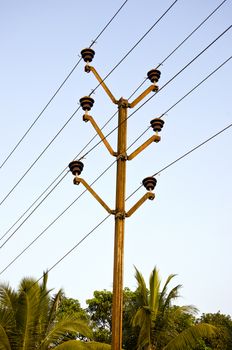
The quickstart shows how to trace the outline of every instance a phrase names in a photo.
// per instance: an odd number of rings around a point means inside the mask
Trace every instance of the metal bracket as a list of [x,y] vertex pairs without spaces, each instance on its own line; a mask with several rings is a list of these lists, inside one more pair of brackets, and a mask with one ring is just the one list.
[[83,121],[87,122],[90,121],[93,127],[97,133],[107,149],[111,155],[116,156],[117,156],[117,153],[113,151],[113,150],[111,146],[102,132],[95,121],[93,117],[87,114],[84,114],[83,117]]
[[151,85],[140,94],[134,101],[130,103],[128,107],[132,108],[134,107],[143,99],[151,92],[157,92],[159,88],[158,87],[157,85],[153,84]]
[[124,220],[126,217],[126,213],[124,212],[119,212],[115,213],[115,219],[117,219]]
[[92,71],[94,75],[107,94],[110,98],[111,100],[114,104],[118,104],[118,102],[113,95],[109,89],[104,82],[104,79],[101,78],[100,75],[99,75],[94,67],[89,65],[87,65],[85,66],[85,70],[88,74],[91,70]]
[[127,153],[123,153],[117,156],[117,160],[121,159],[121,160],[125,161],[129,159],[128,158]]
[[79,185],[81,183],[83,184],[86,189],[87,190],[91,193],[96,200],[100,203],[109,214],[113,214],[114,212],[114,211],[110,209],[107,205],[98,195],[87,183],[85,180],[76,176],[75,177],[73,181],[74,184]]
[[130,160],[132,160],[134,158],[149,146],[152,142],[156,142],[156,143],[160,141],[160,136],[155,134],[155,135],[152,136],[140,146],[133,152],[129,155],[127,159]]
[[130,210],[126,213],[126,217],[130,217],[144,202],[148,199],[150,200],[154,200],[155,196],[155,194],[151,192],[147,192]]

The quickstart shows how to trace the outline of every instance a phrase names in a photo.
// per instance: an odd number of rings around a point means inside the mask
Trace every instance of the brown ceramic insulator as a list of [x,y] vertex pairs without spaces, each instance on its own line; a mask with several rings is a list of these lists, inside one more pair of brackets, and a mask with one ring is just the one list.
[[156,185],[157,181],[154,177],[149,177],[145,178],[142,182],[147,191],[153,191]]

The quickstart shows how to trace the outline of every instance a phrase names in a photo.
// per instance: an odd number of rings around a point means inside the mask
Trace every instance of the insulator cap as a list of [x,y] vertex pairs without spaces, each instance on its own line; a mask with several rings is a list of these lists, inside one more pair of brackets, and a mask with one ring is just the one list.
[[158,132],[160,132],[162,129],[165,122],[161,119],[160,118],[156,118],[150,121],[151,126],[153,129],[153,131]]
[[94,103],[94,99],[90,98],[92,97],[86,96],[84,97],[82,97],[79,101],[83,110],[85,111],[88,110],[88,111],[91,110],[92,107]]
[[84,167],[84,164],[80,161],[73,161],[69,163],[69,168],[72,173],[74,176],[79,175],[80,175]]
[[153,83],[157,83],[161,75],[161,72],[160,71],[156,69],[151,69],[153,70],[150,70],[147,74],[148,79]]
[[86,62],[90,62],[92,61],[95,54],[95,51],[94,50],[90,48],[85,48],[87,49],[83,49],[81,52],[81,55],[84,61]]
[[149,177],[145,178],[142,182],[147,191],[153,191],[156,185],[157,181],[154,177]]

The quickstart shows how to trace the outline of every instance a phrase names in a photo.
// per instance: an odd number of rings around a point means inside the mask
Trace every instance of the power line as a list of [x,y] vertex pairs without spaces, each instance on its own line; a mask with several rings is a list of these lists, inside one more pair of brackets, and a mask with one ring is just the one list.
[[[212,17],[227,0],[223,0],[205,19],[198,25],[196,26],[192,32],[190,32],[190,34],[186,36],[184,40],[171,51],[171,53],[162,60],[155,69],[157,69],[165,63],[180,47],[203,25],[208,19]],[[147,79],[146,77],[141,84],[139,86],[133,93],[130,97],[130,98],[140,89]]]
[[[154,94],[152,95],[127,117],[127,121],[130,118],[147,103],[159,93],[178,76],[187,68],[197,59],[215,43],[224,35],[231,29],[232,25],[231,25],[227,28],[218,36],[198,54],[181,69],[171,78]],[[79,159],[81,159],[85,157],[93,150],[103,141],[101,140],[97,143],[87,152]],[[105,137],[106,138],[112,134],[116,129],[117,131],[118,126],[117,126],[109,132]],[[228,61],[230,59],[229,57]]]
[[[186,36],[184,40],[172,50],[170,54],[164,58],[160,64],[155,68],[157,68],[162,65],[193,35],[214,13],[219,10],[219,8],[228,0],[224,0],[198,25],[194,28],[194,29],[190,34]],[[38,201],[51,187],[67,169],[69,167],[65,167],[62,171],[49,185],[37,198],[24,212],[4,234],[0,239],[0,240],[4,238],[11,229],[23,218],[26,214]],[[95,134],[81,151],[73,158],[75,159],[77,158],[98,135],[99,134]],[[147,79],[147,77],[134,91],[128,98],[128,100],[137,92]],[[117,112],[113,114],[113,115],[103,126],[101,129],[102,130],[104,129],[106,125],[110,122],[117,113]],[[104,31],[106,27],[102,30]],[[95,40],[99,39],[97,37]],[[118,11],[117,13],[114,15],[117,15]],[[101,33],[98,35],[101,35],[102,31]],[[167,113],[166,111],[164,114]],[[52,191],[48,192],[51,193]],[[120,11],[121,7],[119,10]]]
[[[73,201],[48,225],[40,234],[36,236],[34,240],[30,243],[13,259],[0,273],[0,275],[8,269],[19,257],[23,254],[47,231],[58,219],[64,215],[64,213],[68,211],[73,204],[77,202],[84,194],[86,191],[87,193],[87,189],[86,189]],[[89,186],[93,186],[115,163],[116,161],[115,159]]]
[[[163,113],[162,113],[161,117],[168,113],[171,110],[188,96],[202,84],[214,74],[227,63],[229,62],[232,57],[231,55],[230,57],[223,62],[215,69],[190,90],[175,103],[170,107]],[[5,244],[18,230],[29,218],[35,211],[58,185],[59,184],[60,184],[63,179],[67,174],[67,172],[64,177],[60,180],[46,196],[36,207],[27,217],[13,232],[9,238],[0,247],[1,249]],[[139,135],[139,136],[128,148],[128,149],[132,147],[150,128],[150,125],[143,133]],[[18,219],[18,220],[11,228],[7,230],[0,240],[1,240],[20,219]],[[110,165],[112,166],[115,162],[114,162]],[[31,207],[27,210],[28,211]]]
[[[13,154],[24,139],[43,114],[48,107],[56,96],[75,70],[79,64],[81,62],[82,58],[80,58],[71,70],[67,76],[58,88],[45,106],[39,114],[20,139],[16,144],[0,166],[0,170],[8,160]],[[125,0],[123,4],[121,6],[97,36],[92,42],[90,46],[89,45],[90,48],[95,44],[98,39],[108,27],[110,24],[118,14],[127,2],[129,0]]]
[[[41,201],[30,213],[20,224],[1,245],[0,248],[1,249],[14,235],[22,226],[36,210],[46,199],[61,182],[66,176],[69,173],[67,172],[56,184],[47,194]],[[8,229],[5,234],[1,237],[1,239],[5,237],[5,236],[9,231]]]
[[[159,174],[189,155],[190,154],[210,141],[219,135],[227,130],[231,127],[232,127],[232,123],[227,126],[201,143],[196,146],[181,156],[164,167],[153,175],[151,176],[153,177]],[[56,263],[52,265],[53,266],[46,271],[49,272],[53,269],[61,262],[70,254],[87,238],[98,228],[110,217],[110,213],[102,220],[90,231],[75,245],[59,259]],[[130,195],[128,196],[126,200],[127,200],[133,196],[143,185],[141,185]],[[35,282],[37,282],[43,277],[41,277]]]
[[[133,112],[128,116],[128,119],[140,109],[155,96],[161,91],[169,84],[179,75],[188,67],[198,58],[205,52],[214,44],[224,35],[232,28],[232,25],[231,25],[228,27],[218,36],[208,45],[198,54],[190,61],[180,70],[171,78],[157,91],[157,93],[151,96],[143,103]],[[228,61],[230,59],[229,57]]]
[[[232,127],[232,123],[219,131],[207,139],[202,142],[185,153],[181,156],[176,159],[161,169],[157,172],[156,172],[150,177],[154,177],[157,175],[161,173],[184,158],[191,154],[193,152],[201,147],[221,134],[227,130]],[[143,185],[140,185],[127,199],[127,200],[133,196]]]
[[[38,161],[43,155],[59,135],[72,119],[76,114],[81,107],[80,105],[73,113],[62,127],[52,139],[44,149],[35,160],[24,173],[21,177],[6,195],[2,200],[1,199],[0,206],[1,206],[14,190],[29,172]],[[138,41],[127,53],[119,62],[105,77],[102,81],[103,83],[109,76],[126,58],[137,46],[148,34],[158,23],[167,13],[174,5],[178,0],[175,0],[172,4],[159,18],[149,29]],[[96,87],[96,88],[92,90],[89,96],[91,96],[101,84],[100,82]]]
[[[217,67],[196,85],[183,96],[176,102],[163,113],[161,115],[159,118],[163,117],[164,116],[171,110],[181,102],[195,90],[207,80],[221,68],[232,59],[232,56],[231,56],[228,58]],[[144,131],[143,133],[138,136],[135,141],[131,144],[129,148],[133,146],[150,128],[152,126],[148,126]]]
[[112,73],[125,59],[139,44],[149,33],[160,21],[171,9],[176,3],[179,0],[175,0],[169,7],[158,19],[148,30],[136,43],[127,53],[119,62],[104,78],[101,83],[99,83],[96,88],[92,90],[91,94],[88,96],[91,96],[101,84],[103,82],[107,79],[110,74],[112,74]]
[[[0,275],[6,271],[23,253],[29,249],[31,245],[32,245],[51,227],[62,215],[70,209],[70,207],[88,190],[84,190],[76,199],[57,216],[39,235],[25,248],[0,272]],[[165,170],[194,151],[213,139],[228,129],[232,126],[230,123],[229,125],[207,139],[187,152],[183,155],[167,165],[159,171],[152,175],[153,177],[158,174]],[[174,104],[171,108],[173,108],[204,82],[211,76],[216,72],[230,60],[232,56],[231,56],[226,60],[212,72],[192,89]],[[95,183],[115,164],[116,160],[108,166],[91,184],[90,187]],[[127,200],[133,196],[142,186],[141,184],[129,197],[128,195]],[[135,140],[137,141],[148,129],[147,129]],[[135,142],[135,141],[127,148],[129,149]],[[90,235],[87,233],[86,238]],[[66,252],[65,256],[69,255]],[[75,249],[71,249],[70,252],[73,250]],[[107,220],[105,218],[103,221]],[[93,229],[91,232],[95,231]],[[64,259],[58,260],[60,261]]]
[[[38,202],[40,198],[42,198],[45,193],[51,188],[53,184],[55,184],[49,192],[40,202],[36,207],[34,211],[29,214],[26,219],[23,223],[27,220],[44,201],[58,186],[63,180],[69,172],[68,170],[68,166],[67,165],[62,171],[47,187],[36,199],[20,216],[11,226],[0,238],[0,241],[4,238],[17,223],[27,214],[34,205]],[[81,154],[96,137],[99,134],[95,134],[90,140],[74,158],[74,161]],[[101,130],[108,124],[117,113],[117,110],[111,117],[103,126]],[[55,182],[56,184],[56,182],[67,170],[68,172],[60,179],[56,185]],[[20,223],[20,227],[16,227],[18,228],[13,232],[15,233],[22,226]]]

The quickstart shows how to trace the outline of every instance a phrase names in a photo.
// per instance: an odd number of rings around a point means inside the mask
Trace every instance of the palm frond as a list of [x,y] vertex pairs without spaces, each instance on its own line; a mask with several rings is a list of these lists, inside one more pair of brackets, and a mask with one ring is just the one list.
[[75,319],[74,317],[68,317],[56,322],[46,335],[45,339],[42,341],[41,345],[41,349],[46,349],[54,343],[58,341],[66,334],[72,332],[79,333],[83,335],[88,338],[91,338],[92,334],[92,333],[87,325],[84,321]]
[[18,341],[19,345],[22,350],[35,347],[38,336],[40,321],[40,300],[41,290],[39,285],[34,279],[28,278],[24,278],[21,282],[19,287],[18,298],[18,305],[15,317],[16,319],[16,326],[18,330]]
[[178,298],[179,296],[179,291],[181,287],[182,289],[182,285],[178,285],[174,287],[169,293],[165,299],[164,304],[164,310],[170,306],[172,301]]
[[164,350],[186,350],[186,348],[190,347],[194,348],[194,346],[196,346],[199,339],[203,337],[208,338],[215,334],[217,328],[213,326],[205,323],[200,323],[202,324],[195,325],[186,329],[168,343],[163,349]]
[[3,327],[2,326],[1,324],[0,326],[0,350],[11,350],[11,346],[7,335]]
[[55,349],[58,350],[110,350],[112,345],[106,344],[95,342],[84,342],[77,340],[71,340],[57,346]]
[[166,280],[166,281],[160,294],[160,299],[163,300],[165,299],[167,293],[167,289],[169,284],[174,277],[176,277],[176,274],[170,274]]
[[157,315],[159,306],[159,297],[160,285],[161,281],[159,277],[159,273],[155,266],[150,276],[149,282],[150,288],[149,303],[150,309],[152,313],[153,319],[155,319]]
[[53,298],[50,304],[50,308],[47,320],[47,325],[51,324],[54,320],[56,316],[57,311],[60,304],[63,293],[63,292],[64,291],[60,290],[58,292]]
[[11,288],[10,288],[8,284],[1,284],[0,287],[0,303],[1,309],[4,309],[9,311],[7,312],[12,312],[13,315],[15,312],[15,308],[17,304],[17,293]]
[[148,307],[148,292],[147,290],[145,281],[142,275],[134,265],[136,271],[135,276],[135,277],[137,281],[138,285],[137,289],[139,302],[140,305],[147,305]]

